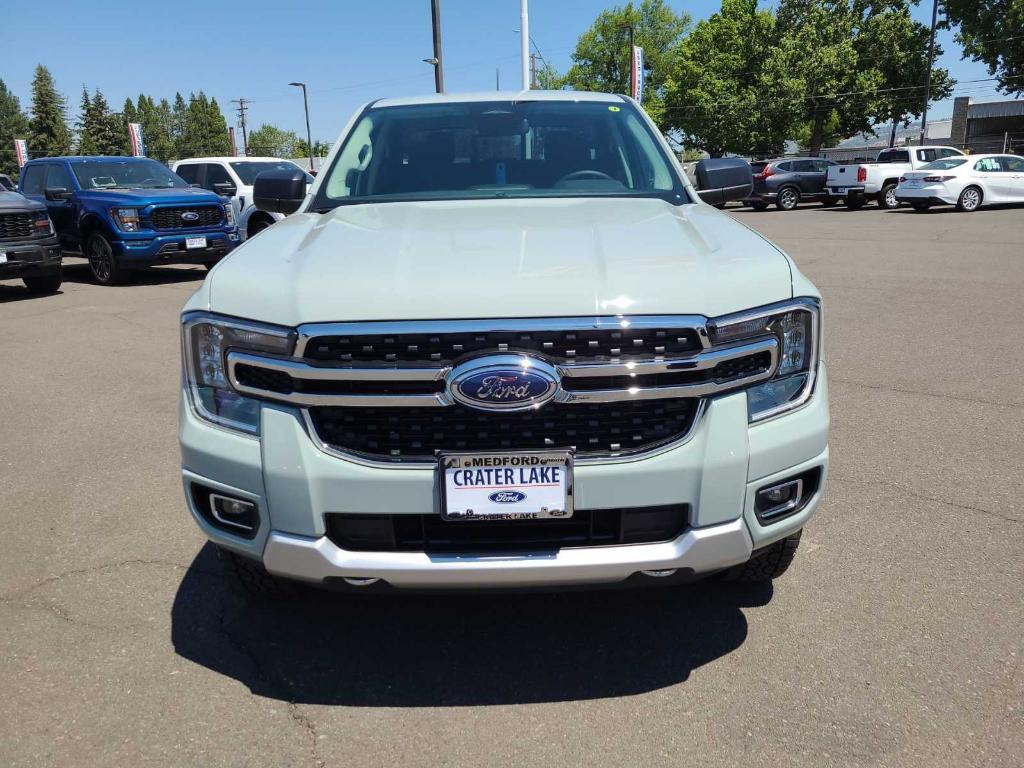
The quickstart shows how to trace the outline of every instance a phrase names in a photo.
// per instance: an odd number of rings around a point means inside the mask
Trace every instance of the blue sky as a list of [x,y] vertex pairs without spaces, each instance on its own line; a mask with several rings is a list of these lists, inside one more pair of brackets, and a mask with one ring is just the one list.
[[[430,0],[307,0],[291,3],[267,0],[175,0],[159,3],[118,0],[56,0],[46,5],[45,23],[34,13],[5,13],[5,49],[0,76],[28,108],[32,72],[37,61],[49,67],[76,116],[82,84],[101,89],[115,110],[141,90],[158,98],[202,90],[216,98],[232,121],[231,99],[250,98],[249,127],[268,122],[304,134],[301,92],[286,83],[305,80],[309,88],[313,139],[333,141],[354,109],[371,98],[433,92],[432,68],[420,60],[431,55]],[[519,0],[441,0],[446,91],[492,90],[497,68],[503,88],[517,87],[519,75]],[[530,0],[531,34],[548,62],[565,71],[576,40],[602,9],[625,0]],[[962,60],[950,33],[939,35],[946,54],[940,60],[961,83],[956,89],[982,101],[998,97],[991,83],[962,83],[989,76],[982,65]],[[698,20],[719,9],[720,0],[669,1]],[[951,101],[931,106],[931,117],[940,118],[951,114]],[[924,23],[930,23],[931,3],[927,1],[914,12]]]

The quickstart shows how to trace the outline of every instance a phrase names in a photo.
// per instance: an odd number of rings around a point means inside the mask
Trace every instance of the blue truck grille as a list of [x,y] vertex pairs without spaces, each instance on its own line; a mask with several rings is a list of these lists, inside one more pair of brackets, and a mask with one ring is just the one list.
[[223,209],[218,205],[206,205],[204,206],[160,207],[154,208],[149,217],[155,229],[179,229],[214,226],[220,225],[223,220]]

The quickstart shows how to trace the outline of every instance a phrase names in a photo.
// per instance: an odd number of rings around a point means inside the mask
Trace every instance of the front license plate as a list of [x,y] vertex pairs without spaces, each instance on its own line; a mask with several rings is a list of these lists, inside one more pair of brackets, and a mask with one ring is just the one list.
[[502,452],[471,454],[440,454],[438,463],[441,515],[446,520],[458,521],[477,520],[508,520],[565,519],[572,516],[572,453],[565,451],[529,453]]
[[205,249],[207,246],[207,241],[205,237],[190,237],[186,239],[186,249]]
[[7,256],[6,252],[2,251],[0,251],[0,264],[8,263],[7,262]]

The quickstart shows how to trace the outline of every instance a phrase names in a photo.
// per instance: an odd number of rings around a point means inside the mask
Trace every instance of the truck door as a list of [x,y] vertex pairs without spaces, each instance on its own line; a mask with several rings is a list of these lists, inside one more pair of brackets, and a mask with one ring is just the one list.
[[78,247],[77,226],[77,204],[71,199],[74,189],[70,174],[64,163],[51,163],[46,166],[44,191],[45,199],[49,214],[62,246],[66,248],[74,248]]

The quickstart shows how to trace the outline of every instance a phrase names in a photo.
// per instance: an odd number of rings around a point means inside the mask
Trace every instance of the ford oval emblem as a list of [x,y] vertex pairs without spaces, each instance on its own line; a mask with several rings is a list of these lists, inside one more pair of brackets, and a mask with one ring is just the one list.
[[463,405],[483,410],[523,410],[536,408],[554,397],[558,388],[558,376],[553,366],[541,360],[526,356],[504,355],[475,359],[459,366],[450,374],[448,389],[452,398]]
[[191,211],[186,211],[181,214],[181,218],[183,221],[194,222],[199,220],[200,216],[197,212]]
[[509,504],[524,501],[527,497],[525,493],[518,491],[512,490],[510,491],[500,491],[490,494],[487,498],[492,502],[502,504]]

